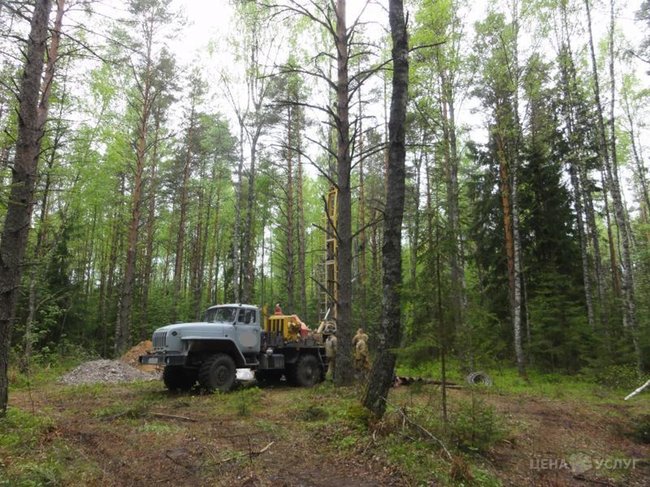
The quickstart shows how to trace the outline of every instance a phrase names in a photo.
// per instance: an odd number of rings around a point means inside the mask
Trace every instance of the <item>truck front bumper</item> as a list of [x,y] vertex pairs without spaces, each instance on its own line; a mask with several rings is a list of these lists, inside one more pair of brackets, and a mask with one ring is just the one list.
[[178,354],[167,354],[169,353],[157,353],[139,356],[139,363],[146,365],[159,365],[163,366],[168,365],[184,365],[186,361],[186,355]]

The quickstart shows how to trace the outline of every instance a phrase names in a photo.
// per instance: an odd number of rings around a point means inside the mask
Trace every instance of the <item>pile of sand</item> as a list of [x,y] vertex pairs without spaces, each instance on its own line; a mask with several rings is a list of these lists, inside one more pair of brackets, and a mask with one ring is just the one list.
[[142,371],[153,373],[157,371],[157,367],[153,365],[143,365],[138,362],[138,356],[145,355],[154,348],[151,340],[146,340],[139,343],[126,352],[120,359],[123,362]]
[[136,368],[117,360],[106,360],[102,359],[83,363],[71,371],[60,378],[59,382],[69,385],[100,383],[111,383],[130,382],[142,380],[154,380],[159,379],[157,375],[142,371]]

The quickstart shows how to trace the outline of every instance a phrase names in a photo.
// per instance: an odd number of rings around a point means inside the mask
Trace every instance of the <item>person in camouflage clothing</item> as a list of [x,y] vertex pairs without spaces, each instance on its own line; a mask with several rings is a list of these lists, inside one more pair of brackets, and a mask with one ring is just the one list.
[[352,343],[354,351],[355,367],[356,371],[365,377],[370,369],[370,364],[368,352],[368,336],[362,328],[358,328],[356,335],[352,338]]
[[325,342],[325,348],[326,356],[328,360],[328,370],[327,374],[334,381],[336,370],[337,339],[335,333],[330,334]]

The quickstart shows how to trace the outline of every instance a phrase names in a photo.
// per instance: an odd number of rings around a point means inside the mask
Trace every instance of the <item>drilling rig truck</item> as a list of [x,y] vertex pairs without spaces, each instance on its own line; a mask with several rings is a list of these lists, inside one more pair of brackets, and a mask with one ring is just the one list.
[[294,315],[266,315],[263,310],[253,305],[241,304],[225,304],[209,307],[202,322],[172,324],[156,329],[152,336],[153,349],[149,354],[138,357],[141,364],[164,366],[163,381],[169,391],[188,391],[197,383],[207,391],[229,391],[236,382],[236,369],[241,368],[252,369],[258,382],[269,383],[278,382],[284,377],[288,383],[305,387],[310,387],[323,380],[328,366],[322,334],[312,332]]

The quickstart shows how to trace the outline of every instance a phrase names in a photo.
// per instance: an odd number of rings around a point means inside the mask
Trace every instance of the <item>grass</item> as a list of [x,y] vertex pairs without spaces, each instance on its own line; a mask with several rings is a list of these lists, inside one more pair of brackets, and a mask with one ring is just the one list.
[[[82,355],[61,357],[55,356],[47,357],[43,357],[39,360],[32,362],[28,373],[24,373],[14,366],[9,368],[8,373],[10,385],[12,390],[26,390],[32,388],[38,388],[57,381],[59,377],[83,362],[89,360],[89,357]],[[14,359],[10,362],[14,364],[18,362]]]
[[[513,454],[523,446],[517,439],[541,434],[536,416],[500,414],[496,408],[506,405],[513,411],[526,411],[532,398],[540,411],[552,403],[552,413],[582,408],[582,412],[597,411],[612,435],[623,438],[646,434],[645,427],[634,433],[630,428],[631,418],[650,413],[642,400],[622,407],[607,407],[621,401],[621,389],[606,388],[579,378],[531,372],[529,384],[519,378],[514,369],[486,370],[495,383],[493,387],[469,386],[449,392],[449,423],[441,423],[440,389],[426,384],[392,390],[388,412],[381,421],[375,421],[359,403],[358,388],[338,388],[327,382],[310,389],[279,386],[268,390],[247,386],[227,394],[168,394],[159,381],[111,385],[62,386],[44,381],[31,392],[37,403],[33,414],[13,406],[0,426],[0,486],[76,485],[99,484],[123,479],[121,471],[105,473],[101,466],[107,461],[102,455],[113,455],[110,465],[140,461],[142,470],[152,457],[135,460],[133,454],[143,448],[159,458],[158,468],[167,468],[166,475],[173,475],[173,468],[196,469],[200,484],[251,475],[262,478],[283,462],[295,462],[282,453],[289,449],[319,452],[320,463],[350,458],[372,463],[369,472],[386,469],[399,473],[408,485],[436,484],[454,486],[500,486],[501,466],[490,461],[493,452],[505,443],[518,445]],[[163,454],[168,450],[186,450],[190,458],[202,451],[195,465],[180,467]],[[436,366],[422,366],[399,374],[436,377]],[[253,460],[250,454],[273,442],[277,457],[267,453]],[[454,365],[449,379],[460,384],[462,377]],[[110,445],[109,452],[95,453],[93,444]],[[588,450],[594,457],[608,451],[594,445]],[[11,390],[22,398],[22,405],[27,404],[27,390]],[[616,472],[613,477],[627,483],[629,472]],[[431,434],[444,443],[452,455],[450,459]],[[89,443],[79,443],[79,434],[88,435]],[[562,456],[574,451],[551,450]],[[72,434],[65,434],[65,426],[72,426]]]
[[0,437],[0,450],[5,449],[10,449],[16,452],[22,453],[28,451],[34,447],[40,436],[54,426],[53,422],[49,417],[34,414],[15,408],[9,407],[5,418],[0,418],[0,429],[3,433]]
[[138,431],[145,433],[151,433],[162,436],[178,432],[182,430],[178,425],[166,423],[155,421],[146,421],[138,427]]
[[[638,379],[635,372],[628,367],[612,366],[598,373],[569,375],[539,371],[533,368],[528,369],[528,382],[520,377],[514,367],[503,367],[482,369],[493,379],[493,386],[471,386],[478,393],[497,394],[530,397],[540,397],[561,400],[569,400],[586,401],[592,404],[605,404],[613,401],[618,402],[648,378]],[[399,366],[396,375],[440,379],[441,375],[439,362],[422,363],[416,367]],[[447,371],[447,380],[467,387],[465,376],[461,371],[461,364],[455,360],[450,360]]]
[[13,407],[8,409],[6,417],[0,420],[0,482],[0,486],[18,486],[25,487],[51,485],[87,485],[99,480],[101,472],[97,466],[65,442],[56,439],[56,427],[54,419],[42,414],[32,414]]

